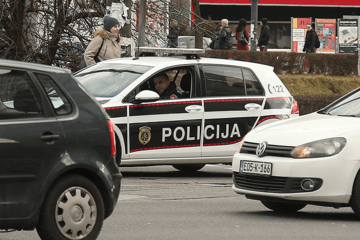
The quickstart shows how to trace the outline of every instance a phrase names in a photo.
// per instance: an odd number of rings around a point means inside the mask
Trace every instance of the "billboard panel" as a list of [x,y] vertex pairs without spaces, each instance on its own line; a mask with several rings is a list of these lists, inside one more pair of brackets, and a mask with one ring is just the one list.
[[292,48],[292,52],[302,52],[304,44],[305,44],[306,28],[308,24],[311,24],[312,20],[311,18],[292,18],[291,20],[292,22],[291,27],[292,29],[291,34]]
[[315,30],[319,38],[320,42],[320,47],[316,51],[320,53],[336,53],[336,19],[315,19],[316,25],[316,26]]
[[342,53],[351,53],[355,52],[358,47],[358,19],[338,19],[338,27],[339,47],[339,52]]

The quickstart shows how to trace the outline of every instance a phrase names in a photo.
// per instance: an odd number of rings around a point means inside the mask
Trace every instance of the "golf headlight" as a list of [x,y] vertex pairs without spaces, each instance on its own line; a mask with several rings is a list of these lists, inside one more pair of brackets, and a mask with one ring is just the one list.
[[339,138],[335,138],[325,139],[317,141],[304,144],[296,147],[291,151],[290,155],[295,158],[309,158],[326,157],[338,154],[344,147],[346,144],[346,139],[341,137],[337,137]]

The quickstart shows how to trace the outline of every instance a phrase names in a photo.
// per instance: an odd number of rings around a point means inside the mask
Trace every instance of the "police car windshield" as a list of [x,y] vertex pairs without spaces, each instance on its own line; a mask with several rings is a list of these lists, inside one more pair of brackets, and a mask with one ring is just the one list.
[[137,79],[143,74],[152,68],[151,66],[136,65],[122,64],[120,66],[111,64],[107,65],[103,65],[99,67],[96,65],[81,72],[75,76],[80,83],[92,94],[96,97],[113,97],[117,95],[122,91],[129,85]]

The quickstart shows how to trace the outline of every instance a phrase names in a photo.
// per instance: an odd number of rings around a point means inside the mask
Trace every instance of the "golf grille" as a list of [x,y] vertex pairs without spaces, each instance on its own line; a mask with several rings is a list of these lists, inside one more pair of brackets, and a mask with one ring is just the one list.
[[[267,145],[267,147],[265,152],[263,155],[269,156],[286,157],[291,157],[290,152],[295,148],[291,146],[285,146],[271,145]],[[256,149],[259,144],[259,143],[244,142],[244,143],[242,146],[240,153],[244,153],[256,155]]]

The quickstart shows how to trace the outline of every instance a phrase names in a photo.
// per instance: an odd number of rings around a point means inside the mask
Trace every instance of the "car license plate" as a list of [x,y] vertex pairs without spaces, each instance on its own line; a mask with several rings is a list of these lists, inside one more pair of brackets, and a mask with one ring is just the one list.
[[259,162],[247,161],[242,160],[240,164],[240,171],[241,173],[245,173],[261,175],[271,176],[272,170],[272,163],[263,162]]

